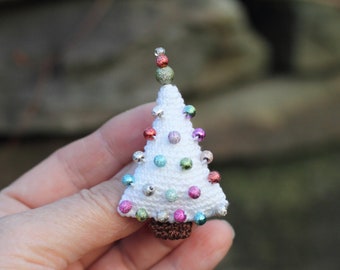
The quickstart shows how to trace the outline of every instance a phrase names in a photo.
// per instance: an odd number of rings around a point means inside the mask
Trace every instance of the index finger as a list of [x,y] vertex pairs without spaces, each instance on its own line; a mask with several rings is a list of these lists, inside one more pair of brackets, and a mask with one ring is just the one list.
[[131,156],[133,152],[142,148],[145,143],[144,139],[142,135],[144,129],[151,124],[152,120],[151,112],[152,104],[150,103],[135,108],[119,115],[110,120],[100,128],[91,134],[64,147],[52,154],[52,155],[22,176],[7,188],[3,190],[2,194],[13,198],[31,208],[35,208],[73,194],[85,188],[89,188],[101,182],[110,178],[131,160]]

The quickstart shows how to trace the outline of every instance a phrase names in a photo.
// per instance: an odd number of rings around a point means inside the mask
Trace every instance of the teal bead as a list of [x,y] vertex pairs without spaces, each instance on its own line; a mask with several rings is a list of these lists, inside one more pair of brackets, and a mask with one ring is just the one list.
[[193,118],[196,114],[196,108],[192,105],[186,105],[183,110],[183,112],[186,116],[186,117],[190,119],[191,118]]
[[122,182],[125,186],[129,186],[133,184],[135,181],[134,176],[129,174],[127,174],[122,177]]
[[188,170],[192,168],[193,164],[191,159],[186,157],[182,159],[181,158],[180,165],[183,170]]
[[207,220],[205,215],[201,212],[197,212],[194,217],[194,221],[197,225],[201,225],[205,224]]
[[135,215],[137,220],[141,222],[144,222],[147,218],[148,220],[148,215],[147,211],[143,208],[139,208],[136,213],[136,215]]
[[161,68],[157,68],[156,71],[156,79],[159,83],[163,85],[170,84],[171,84],[174,78],[174,72],[172,68],[168,66]]
[[158,155],[154,157],[154,164],[158,167],[163,167],[165,166],[167,162],[166,158],[162,155]]
[[176,201],[178,197],[177,193],[174,189],[171,189],[167,190],[165,195],[167,200],[170,202],[172,202]]

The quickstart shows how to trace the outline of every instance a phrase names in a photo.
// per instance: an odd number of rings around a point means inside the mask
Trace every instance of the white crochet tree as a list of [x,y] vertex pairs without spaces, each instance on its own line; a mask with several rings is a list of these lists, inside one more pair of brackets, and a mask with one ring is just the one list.
[[168,65],[168,61],[163,48],[157,48],[155,53],[157,65],[156,78],[163,85],[159,91],[156,106],[152,112],[155,117],[152,128],[148,128],[143,132],[147,142],[143,151],[134,152],[133,159],[138,165],[133,175],[124,175],[122,181],[127,187],[118,206],[118,212],[123,216],[134,217],[141,221],[152,218],[151,227],[157,236],[166,239],[179,239],[188,237],[190,234],[192,221],[199,225],[203,225],[208,217],[226,215],[228,202],[219,184],[220,176],[218,172],[209,170],[208,165],[213,159],[212,153],[208,151],[202,151],[198,143],[205,138],[205,132],[202,128],[194,129],[190,119],[197,113],[193,106],[185,104],[177,87],[171,84],[174,73]]

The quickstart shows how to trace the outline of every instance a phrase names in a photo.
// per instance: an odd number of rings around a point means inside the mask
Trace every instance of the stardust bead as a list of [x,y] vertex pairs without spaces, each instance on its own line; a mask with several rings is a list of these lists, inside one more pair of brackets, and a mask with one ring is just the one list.
[[177,222],[184,222],[186,219],[186,215],[184,211],[185,210],[179,209],[177,209],[174,213],[174,220]]
[[154,128],[150,127],[146,129],[145,129],[143,133],[144,138],[147,140],[154,140],[154,139],[156,135],[156,130]]
[[154,54],[156,57],[160,55],[164,55],[165,53],[165,49],[163,47],[159,47],[154,50]]
[[169,214],[165,211],[159,211],[157,214],[156,220],[160,222],[167,222],[169,219]]
[[192,199],[196,199],[200,197],[201,193],[201,190],[196,186],[191,186],[188,191],[189,198],[190,196]]
[[180,165],[183,170],[188,170],[192,168],[193,164],[191,159],[187,157],[183,158],[182,158],[180,162]]
[[176,201],[178,197],[177,193],[174,189],[170,189],[166,191],[165,195],[166,199],[170,202],[172,202]]
[[213,161],[213,153],[211,151],[205,150],[201,153],[200,159],[201,161],[206,163],[209,164]]
[[127,174],[122,177],[122,181],[123,185],[128,186],[132,185],[135,181],[135,179],[133,175]]
[[202,142],[206,136],[206,135],[205,131],[201,128],[197,128],[193,131],[192,136],[193,138],[199,142]]
[[158,167],[163,167],[165,166],[167,162],[166,158],[162,155],[158,155],[154,157],[154,164]]
[[208,178],[209,182],[213,184],[215,183],[219,183],[221,181],[221,177],[219,172],[215,171],[211,171],[208,176]]
[[207,219],[205,215],[201,212],[197,212],[194,217],[194,222],[198,225],[202,225],[206,223]]
[[161,68],[157,68],[156,71],[156,79],[159,83],[163,85],[170,84],[171,84],[174,78],[174,72],[172,68],[168,66]]
[[172,144],[176,144],[180,142],[181,138],[181,136],[179,132],[177,131],[171,131],[170,133],[169,131],[168,138],[169,142]]
[[156,57],[156,65],[161,68],[163,68],[167,66],[168,64],[168,58],[167,56],[163,54],[164,55],[160,55]]
[[164,111],[159,107],[157,106],[153,108],[152,113],[153,117],[162,117],[164,113]]
[[186,105],[183,110],[184,115],[185,113],[186,118],[190,119],[194,117],[196,114],[196,110],[194,106],[192,105]]
[[144,152],[140,151],[136,151],[133,155],[132,160],[133,158],[133,161],[140,164],[140,163],[144,162],[145,157],[144,156]]
[[155,191],[155,187],[153,185],[149,184],[145,184],[142,188],[142,190],[144,194],[144,195],[149,196],[153,195]]
[[148,215],[147,211],[143,208],[139,208],[136,213],[135,215],[137,220],[141,222],[144,222],[147,218],[148,220]]
[[119,211],[124,214],[128,213],[132,208],[133,205],[131,201],[125,200],[123,201],[121,201],[118,208],[119,208]]

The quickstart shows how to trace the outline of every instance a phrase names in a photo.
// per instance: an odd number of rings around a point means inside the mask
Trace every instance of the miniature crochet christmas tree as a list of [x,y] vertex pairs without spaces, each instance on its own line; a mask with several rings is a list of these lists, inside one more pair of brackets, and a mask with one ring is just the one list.
[[221,178],[219,172],[208,170],[208,165],[213,159],[212,153],[206,150],[202,151],[199,144],[205,137],[205,131],[200,128],[193,129],[191,118],[195,116],[197,110],[191,105],[185,105],[181,95],[176,86],[172,84],[174,72],[168,65],[168,59],[163,48],[157,48],[155,52],[157,68],[156,73],[156,79],[162,86],[159,91],[157,101],[152,113],[155,118],[152,126],[144,130],[144,136],[147,142],[143,151],[138,151],[133,154],[133,159],[138,165],[133,175],[127,174],[123,176],[122,181],[127,187],[119,203],[118,211],[122,216],[133,217],[142,222],[152,219],[149,225],[157,237],[165,239],[184,239],[190,235],[193,221],[199,225],[203,225],[208,217],[215,216],[224,216],[227,212],[228,202],[219,184]]

